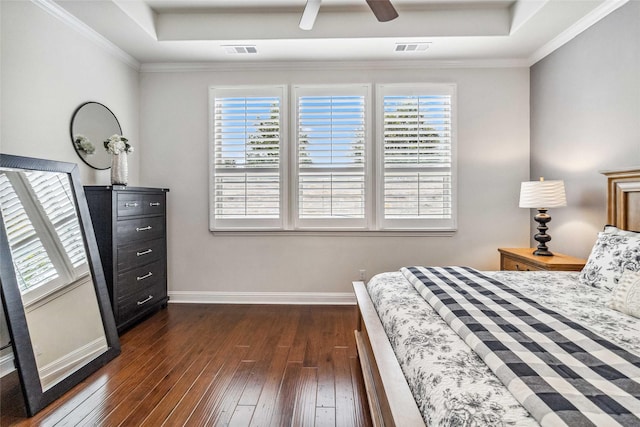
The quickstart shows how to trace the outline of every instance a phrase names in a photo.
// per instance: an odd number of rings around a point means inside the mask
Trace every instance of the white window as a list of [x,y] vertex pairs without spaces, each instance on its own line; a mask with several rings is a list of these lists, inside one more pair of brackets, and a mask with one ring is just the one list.
[[[372,87],[368,84],[293,86],[289,95],[286,86],[234,87],[210,88],[211,140],[210,145],[210,230],[333,230],[448,231],[456,229],[455,100],[455,84],[376,85],[376,100],[372,101]],[[286,132],[289,118],[291,122],[290,143]],[[372,111],[376,111],[376,127],[371,120]],[[286,104],[290,96],[291,110]],[[374,150],[373,131],[376,135]]]
[[283,228],[283,204],[286,200],[282,182],[285,175],[285,165],[282,161],[284,149],[284,118],[287,110],[285,105],[284,86],[273,86],[269,87],[212,88],[210,94],[212,125],[210,190],[210,229]]
[[377,85],[378,128],[378,166],[377,170],[378,224],[379,229],[433,229],[450,230],[456,228],[455,198],[454,111],[455,85]]
[[322,228],[341,229],[367,229],[371,215],[370,188],[367,172],[369,165],[369,123],[370,85],[346,85],[321,87],[297,86],[292,89],[295,102],[295,134],[296,146],[294,154],[293,213],[295,228],[304,229]]
[[67,174],[36,171],[21,172],[13,171],[2,171],[0,175],[0,210],[4,220],[19,288],[26,306],[68,285],[88,277],[89,271],[82,234]]

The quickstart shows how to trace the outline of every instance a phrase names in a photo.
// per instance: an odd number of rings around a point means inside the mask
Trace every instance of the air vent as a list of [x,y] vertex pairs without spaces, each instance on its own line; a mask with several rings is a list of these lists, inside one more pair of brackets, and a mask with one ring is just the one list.
[[256,46],[252,45],[223,45],[222,47],[224,48],[227,54],[257,54],[257,50]]
[[426,51],[429,47],[431,43],[429,42],[419,42],[415,43],[396,43],[395,52],[413,52]]

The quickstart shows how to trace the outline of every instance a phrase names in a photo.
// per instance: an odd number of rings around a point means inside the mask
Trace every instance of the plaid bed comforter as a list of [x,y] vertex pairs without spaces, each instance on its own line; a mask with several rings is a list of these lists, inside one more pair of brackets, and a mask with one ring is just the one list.
[[422,296],[462,339],[476,352],[516,398],[542,426],[616,426],[640,426],[640,358],[588,330],[580,325],[524,296],[498,281],[471,268],[459,267],[411,267],[402,269],[403,274]]

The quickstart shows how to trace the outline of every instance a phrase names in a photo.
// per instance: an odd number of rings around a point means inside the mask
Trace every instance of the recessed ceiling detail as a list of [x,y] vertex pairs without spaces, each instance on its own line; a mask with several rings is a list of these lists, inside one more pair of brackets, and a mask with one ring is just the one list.
[[[379,23],[365,0],[321,0],[322,6],[311,30],[303,30],[298,26],[308,0],[31,0],[37,3],[46,3],[50,13],[69,16],[85,25],[142,64],[183,63],[232,63],[238,59],[258,62],[397,61],[400,53],[429,51],[429,61],[468,63],[482,61],[532,63],[555,49],[590,25],[625,4],[628,0],[390,0],[400,16],[389,22]],[[402,55],[410,61],[420,60],[421,55]],[[437,43],[437,49],[429,49],[428,43]],[[234,59],[226,51],[239,55]]]

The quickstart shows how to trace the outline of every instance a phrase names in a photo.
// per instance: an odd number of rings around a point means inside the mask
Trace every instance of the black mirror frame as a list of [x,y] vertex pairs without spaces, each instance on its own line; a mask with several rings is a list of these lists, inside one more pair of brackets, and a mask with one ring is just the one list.
[[[96,104],[101,106],[105,108],[113,117],[118,126],[119,130],[118,134],[122,135],[122,128],[115,114],[108,107],[101,103],[94,101],[89,101],[83,103],[77,107],[72,116],[69,127],[70,133],[71,142],[73,146],[74,150],[83,163],[92,168],[98,170],[105,170],[110,169],[111,166],[109,166],[102,168],[94,166],[81,156],[75,143],[73,128],[74,122],[79,111],[85,106],[89,104]],[[106,139],[112,135],[106,135],[105,138]],[[100,146],[96,148],[100,149],[104,147]],[[102,141],[99,142],[102,143]]]
[[2,294],[2,301],[6,316],[13,349],[15,364],[19,375],[28,417],[32,416],[54,401],[108,362],[120,354],[120,345],[94,232],[83,188],[80,182],[77,164],[10,155],[0,154],[0,167],[66,173],[69,177],[78,211],[78,216],[88,254],[90,270],[93,277],[97,300],[101,315],[108,347],[106,351],[50,388],[43,391],[39,376],[32,344],[29,333],[23,304],[16,278],[4,223],[0,220],[0,282]]

